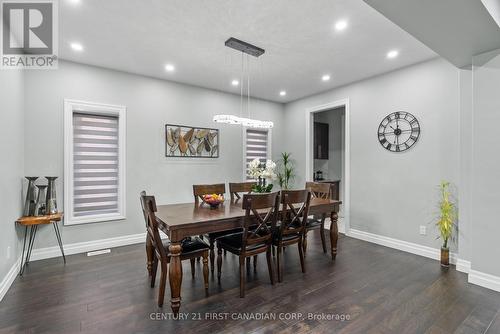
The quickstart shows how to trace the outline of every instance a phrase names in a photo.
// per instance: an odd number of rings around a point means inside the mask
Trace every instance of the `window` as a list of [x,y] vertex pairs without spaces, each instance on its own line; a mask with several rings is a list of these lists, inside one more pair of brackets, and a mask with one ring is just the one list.
[[70,225],[124,219],[125,215],[125,107],[105,105],[69,100],[65,100],[65,160],[64,195],[65,225]]
[[244,128],[244,180],[250,180],[247,172],[249,163],[256,158],[260,159],[263,163],[271,157],[271,130],[264,129]]

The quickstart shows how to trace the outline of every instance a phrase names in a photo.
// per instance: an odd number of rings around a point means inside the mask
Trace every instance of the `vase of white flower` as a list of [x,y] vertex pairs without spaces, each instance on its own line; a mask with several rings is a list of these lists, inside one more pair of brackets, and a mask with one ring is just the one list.
[[276,163],[271,160],[267,160],[265,164],[261,162],[257,157],[249,165],[248,175],[253,179],[257,180],[259,182],[252,188],[252,192],[259,193],[268,193],[272,191],[273,185],[272,183],[268,183],[267,180],[274,180],[276,177],[275,171],[276,167]]

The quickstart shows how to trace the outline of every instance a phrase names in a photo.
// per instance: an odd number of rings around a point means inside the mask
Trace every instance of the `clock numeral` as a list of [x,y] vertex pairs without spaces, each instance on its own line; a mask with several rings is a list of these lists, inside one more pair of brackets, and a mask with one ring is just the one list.
[[400,118],[400,113],[398,112],[397,111],[394,115],[395,118],[398,119]]
[[388,143],[387,144],[386,149],[391,150],[392,144]]
[[418,137],[412,134],[410,137],[410,140],[411,138],[414,142],[415,141],[419,138]]
[[396,152],[400,152],[400,145],[396,145]]
[[411,121],[410,122],[411,126],[413,127],[413,125],[418,124],[417,118],[416,120],[415,118]]
[[388,141],[384,138],[382,138],[381,140],[380,138],[380,143],[383,145]]

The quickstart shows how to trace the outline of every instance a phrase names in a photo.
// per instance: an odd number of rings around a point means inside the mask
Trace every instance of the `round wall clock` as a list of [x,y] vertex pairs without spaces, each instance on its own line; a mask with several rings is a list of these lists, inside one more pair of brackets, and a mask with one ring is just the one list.
[[417,142],[420,134],[420,126],[416,117],[409,113],[401,111],[398,111],[390,114],[383,119],[378,128],[378,139],[381,145],[386,149],[393,152],[402,152],[407,150]]

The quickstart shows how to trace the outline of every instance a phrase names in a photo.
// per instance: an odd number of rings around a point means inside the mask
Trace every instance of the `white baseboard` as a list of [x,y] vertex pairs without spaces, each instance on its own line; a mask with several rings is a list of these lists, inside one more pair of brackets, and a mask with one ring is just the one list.
[[496,291],[500,292],[500,277],[488,274],[474,270],[471,269],[468,276],[468,282],[474,284]]
[[469,273],[471,269],[471,262],[469,261],[458,258],[457,257],[456,266],[456,270],[465,273]]
[[[338,221],[338,229],[339,233],[346,234],[346,232],[345,223],[343,219],[339,218]],[[325,229],[328,230],[330,229],[330,222],[331,224],[330,218],[326,218],[325,223]]]
[[[123,246],[145,242],[145,233],[124,236],[98,240],[86,242],[82,242],[64,245],[64,249],[65,255],[69,255],[89,252],[103,249]],[[0,301],[1,301],[14,281],[17,276],[18,275],[21,263],[21,258],[19,258],[11,268],[0,284]],[[33,249],[30,261],[34,261],[62,256],[58,246],[44,248]]]
[[7,292],[17,276],[19,272],[21,260],[21,258],[18,258],[18,259],[13,265],[9,271],[0,283],[0,301],[1,301]]
[[[69,255],[89,252],[103,249],[123,246],[145,242],[145,233],[138,233],[140,234],[129,235],[105,239],[63,245],[65,255]],[[30,261],[34,261],[62,256],[58,246],[44,248],[33,249]]]
[[[435,248],[425,246],[396,239],[358,230],[354,229],[350,229],[347,235],[354,238],[381,245],[433,259],[440,260],[440,250]],[[492,275],[471,269],[471,262],[469,261],[458,258],[456,253],[450,253],[450,263],[456,265],[456,270],[468,274],[468,282],[483,287],[500,292],[500,277]]]
[[[396,249],[429,258],[436,260],[440,260],[440,250],[438,249],[413,243],[400,240],[367,232],[354,229],[351,228],[347,235],[354,238],[366,241],[391,248]],[[450,253],[450,264],[457,264],[457,253]]]

